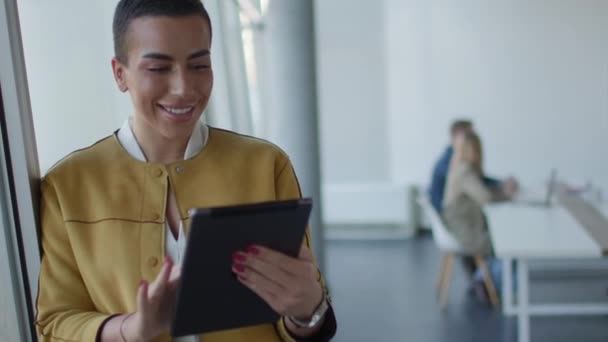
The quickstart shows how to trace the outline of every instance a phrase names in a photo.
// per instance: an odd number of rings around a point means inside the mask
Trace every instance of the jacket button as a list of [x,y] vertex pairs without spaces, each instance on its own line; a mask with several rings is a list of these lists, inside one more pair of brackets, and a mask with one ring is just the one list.
[[160,219],[160,215],[158,214],[153,214],[152,217],[153,221],[156,221]]
[[154,267],[158,265],[158,258],[154,257],[150,257],[148,260],[148,264],[150,267]]
[[160,168],[158,168],[153,171],[153,175],[157,177],[161,177],[163,174],[163,170]]
[[184,167],[178,167],[180,166],[176,167],[176,169],[175,169],[178,174],[182,173],[184,169],[182,168]]

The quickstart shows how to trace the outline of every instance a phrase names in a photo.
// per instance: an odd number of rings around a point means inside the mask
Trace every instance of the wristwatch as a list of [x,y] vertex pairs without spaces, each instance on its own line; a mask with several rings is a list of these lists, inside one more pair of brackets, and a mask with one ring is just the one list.
[[324,316],[328,309],[329,305],[326,294],[324,295],[322,300],[313,313],[309,321],[303,321],[296,318],[292,316],[288,316],[288,319],[295,325],[300,328],[311,328],[315,327]]

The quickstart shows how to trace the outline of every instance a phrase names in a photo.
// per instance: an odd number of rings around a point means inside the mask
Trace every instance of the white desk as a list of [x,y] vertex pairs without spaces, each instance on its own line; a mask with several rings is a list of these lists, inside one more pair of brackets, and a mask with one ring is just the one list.
[[[602,250],[600,246],[565,208],[557,205],[550,208],[536,207],[523,204],[510,203],[491,205],[485,209],[488,218],[492,241],[496,256],[504,261],[502,298],[503,312],[507,315],[518,315],[518,342],[530,342],[530,315],[569,315],[608,314],[608,304],[559,304],[555,303],[539,304],[530,304],[529,297],[529,274],[528,261],[534,260],[595,259],[602,258]],[[514,260],[517,268],[517,306],[513,302],[513,292],[512,265]],[[608,212],[608,206],[604,212]]]
[[604,215],[604,216],[608,217],[608,202],[601,202],[597,207]]

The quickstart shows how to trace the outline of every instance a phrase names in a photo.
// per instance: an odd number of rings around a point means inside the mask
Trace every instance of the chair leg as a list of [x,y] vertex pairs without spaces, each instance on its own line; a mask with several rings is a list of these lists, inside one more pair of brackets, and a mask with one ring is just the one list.
[[477,266],[482,272],[484,280],[484,284],[488,293],[490,301],[493,307],[497,309],[499,302],[495,287],[489,270],[485,261],[481,256],[475,256],[474,259]]
[[451,279],[451,275],[453,267],[453,262],[454,258],[453,254],[449,254],[445,256],[446,260],[445,263],[445,268],[443,273],[442,280],[440,287],[440,306],[443,310],[447,303],[448,296],[448,292]]
[[447,254],[442,254],[441,260],[440,271],[438,275],[438,276],[435,287],[437,291],[438,295],[442,287],[442,285],[444,281],[444,277],[446,269],[447,264],[448,256]]

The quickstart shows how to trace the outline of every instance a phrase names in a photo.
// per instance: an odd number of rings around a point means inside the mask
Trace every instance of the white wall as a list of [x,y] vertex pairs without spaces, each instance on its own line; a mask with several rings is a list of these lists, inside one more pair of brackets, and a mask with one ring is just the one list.
[[116,1],[79,1],[75,0],[45,1],[24,0],[18,1],[27,72],[41,169],[42,174],[58,160],[75,149],[84,147],[113,132],[121,123],[123,116],[117,112],[117,90],[113,80],[110,61],[113,55],[111,26],[113,10]]
[[370,5],[369,1],[359,0],[321,0],[315,2],[319,107],[322,151],[322,170],[325,181],[331,183],[372,182],[385,180],[390,174],[388,170],[387,125],[385,90],[386,86],[384,58],[385,51],[383,23],[384,15],[381,3]]
[[[390,162],[389,129],[386,94],[388,84],[385,57],[386,52],[384,27],[385,13],[382,0],[371,2],[363,0],[319,0],[315,2],[317,58],[317,74],[323,189],[324,218],[326,222],[356,222],[370,220],[391,221],[402,220],[401,194],[390,183]],[[388,206],[372,213],[366,210],[352,210],[353,206],[362,209],[369,203],[388,198]]]
[[[454,116],[472,117],[483,137],[487,154],[486,169],[496,175],[516,174],[524,183],[539,184],[553,166],[570,179],[590,180],[608,189],[608,163],[601,148],[608,145],[608,23],[608,2],[600,0],[524,0],[506,1],[461,0],[457,2],[442,0],[379,0],[372,5],[364,0],[324,0],[315,2],[318,53],[320,120],[326,221],[402,220],[406,185],[427,183],[431,166],[447,141],[447,127]],[[22,0],[19,5],[41,167],[43,173],[57,160],[74,149],[89,145],[117,128],[130,111],[129,97],[116,91],[110,67],[112,53],[111,22],[115,1],[76,1],[46,2]]]
[[[80,1],[76,0],[48,1],[19,0],[19,6],[21,26],[41,172],[43,174],[56,162],[72,151],[88,146],[119,128],[127,117],[132,114],[132,105],[128,94],[119,92],[114,82],[110,60],[114,56],[112,30],[112,20],[117,0]],[[224,62],[214,57],[214,68],[217,77],[215,83],[216,91],[212,98],[217,113],[211,123],[224,128],[231,128],[230,114],[224,111],[227,107],[217,105],[227,102],[226,81],[223,76],[227,75]],[[208,2],[213,24],[218,24],[216,2]],[[214,31],[214,41],[218,40],[221,30]]]
[[[384,212],[383,217],[397,217],[402,196],[394,195],[410,184],[428,184],[431,167],[448,141],[447,129],[453,118],[465,116],[473,120],[484,141],[487,173],[501,176],[515,174],[523,184],[538,185],[548,176],[550,168],[557,167],[561,176],[574,181],[591,181],[608,191],[608,160],[604,151],[608,143],[608,38],[608,2],[600,0],[521,0],[511,1],[461,0],[456,2],[444,0],[385,0],[362,10],[381,20],[366,20],[345,10],[346,1],[330,1],[318,7],[329,12],[321,15],[320,35],[333,31],[320,46],[321,79],[331,86],[320,85],[325,95],[322,109],[323,137],[326,207],[328,221],[356,219],[378,221],[376,217],[361,212]],[[371,146],[373,158],[344,142],[344,122],[359,122],[374,137],[386,137],[388,144]],[[366,78],[373,90],[360,88],[354,96],[333,96],[356,86],[348,73],[355,44],[358,48],[356,61],[368,59],[380,64],[359,64],[359,69],[371,68],[373,73],[384,73]],[[385,199],[373,201],[377,205],[370,207],[368,201],[348,194],[351,189],[369,187],[370,181],[384,183],[371,192]],[[373,44],[384,45],[384,52],[368,49],[367,40],[354,38],[361,32],[383,32],[383,42]],[[372,116],[365,110],[350,110],[348,117],[329,108],[339,108],[345,102],[354,107],[385,101]],[[378,118],[383,127],[368,123]],[[368,177],[365,169],[371,169],[375,177]],[[345,201],[353,206],[345,213]],[[360,6],[364,1],[347,1]],[[390,155],[382,157],[384,146]],[[354,150],[360,158],[351,158]],[[377,7],[384,12],[376,15]]]
[[[538,183],[548,176],[550,167],[557,167],[561,175],[572,180],[588,180],[608,186],[608,160],[602,156],[608,143],[608,21],[608,2],[587,0],[483,1],[479,0],[443,1],[411,1],[391,0],[387,9],[389,50],[387,64],[390,91],[388,99],[391,121],[393,144],[402,148],[393,150],[393,179],[398,182],[419,183],[428,181],[428,168],[412,166],[430,166],[446,141],[446,128],[453,117],[464,115],[473,119],[484,140],[487,171],[500,175],[515,174],[525,183]],[[418,13],[423,20],[407,21],[404,16]],[[400,128],[411,127],[406,129],[409,134],[400,134]],[[413,89],[416,83],[423,84],[420,89]],[[419,70],[410,80],[412,69]]]

